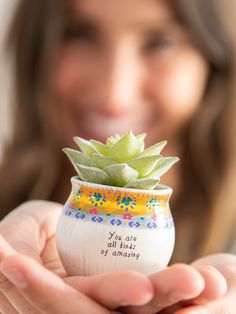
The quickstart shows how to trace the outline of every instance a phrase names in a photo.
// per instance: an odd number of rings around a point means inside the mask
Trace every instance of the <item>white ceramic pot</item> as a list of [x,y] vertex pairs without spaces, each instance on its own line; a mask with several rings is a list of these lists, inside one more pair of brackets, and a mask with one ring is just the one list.
[[159,190],[143,190],[123,188],[102,185],[85,182],[73,177],[72,180],[72,190],[59,219],[56,234],[57,245],[59,254],[63,264],[69,275],[94,275],[112,271],[133,270],[139,271],[145,274],[150,274],[158,271],[164,268],[168,263],[171,257],[173,251],[175,238],[175,230],[173,221],[169,206],[169,199],[172,192],[171,188],[164,186]]

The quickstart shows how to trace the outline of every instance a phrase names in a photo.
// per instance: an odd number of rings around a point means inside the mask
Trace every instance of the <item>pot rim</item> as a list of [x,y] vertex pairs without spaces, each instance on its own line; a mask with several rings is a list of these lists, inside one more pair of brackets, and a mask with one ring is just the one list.
[[94,183],[86,181],[80,180],[78,176],[73,176],[71,179],[71,181],[72,185],[77,183],[78,184],[86,186],[93,188],[100,188],[107,189],[107,188],[114,191],[125,192],[132,194],[133,193],[148,194],[164,196],[168,195],[169,196],[172,194],[173,190],[172,188],[166,185],[160,184],[161,189],[154,190],[142,189],[138,189],[121,187]]

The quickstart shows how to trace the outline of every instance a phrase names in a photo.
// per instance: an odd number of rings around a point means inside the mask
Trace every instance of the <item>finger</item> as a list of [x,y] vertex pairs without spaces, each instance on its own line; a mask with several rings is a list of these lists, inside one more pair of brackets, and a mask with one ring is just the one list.
[[204,279],[205,283],[205,287],[202,293],[195,299],[193,301],[194,304],[204,304],[208,302],[219,298],[223,296],[227,291],[227,282],[223,275],[215,268],[211,266],[203,266],[205,267],[198,268],[198,270]]
[[224,277],[227,281],[228,288],[234,287],[236,284],[236,270],[235,272],[236,266],[236,256],[231,254],[223,253],[219,254],[216,254],[205,257],[204,257],[200,259],[191,264],[195,267],[199,267],[203,266],[208,265],[214,266]]
[[47,243],[40,256],[44,267],[46,268],[57,275],[62,278],[63,278],[68,275],[67,274],[63,266],[59,257],[56,243],[55,236],[54,236],[47,240]]
[[[196,309],[198,308],[193,305],[202,305],[207,304],[212,301],[221,298],[227,291],[227,283],[225,279],[222,274],[213,267],[211,266],[203,266],[198,268],[199,273],[201,274],[204,279],[205,283],[205,285],[204,289],[200,295],[196,298],[189,301],[181,302],[172,306],[169,308],[167,313],[189,313],[190,310]],[[188,309],[183,310],[183,308],[187,308]],[[199,306],[198,311],[200,308]],[[208,312],[211,313],[213,312]]]
[[216,300],[210,302],[204,305],[198,306],[191,306],[173,313],[178,314],[221,314],[225,313],[230,314],[235,314],[236,312],[236,303],[235,301],[236,289],[231,289],[231,291],[227,293],[228,294]]
[[22,294],[29,302],[36,309],[41,313],[49,314],[82,313],[108,314],[110,312],[84,295],[65,283],[58,277],[43,267],[32,259],[25,256],[17,256],[10,256],[4,259],[1,264],[1,271],[19,290]]
[[196,297],[203,291],[204,287],[204,281],[201,275],[192,267],[187,265],[181,264],[176,264],[157,273],[150,276],[152,282],[154,287],[154,297],[150,303],[146,306],[134,307],[129,307],[125,309],[126,313],[133,314],[152,314],[181,301],[191,299]]
[[117,307],[129,305],[139,306],[148,303],[152,298],[154,293],[152,284],[149,278],[139,273],[133,272],[121,272],[119,273],[110,273],[102,275],[89,277],[70,277],[66,279],[66,282],[81,292],[108,308],[112,309],[116,309]]
[[8,308],[12,310],[6,310],[2,312],[8,314],[12,311],[13,313],[24,314],[39,314],[39,312],[35,310],[31,304],[29,304],[29,303],[17,289],[6,277],[1,274],[0,279],[0,290],[4,301],[3,306],[4,304],[4,308]]
[[16,252],[7,242],[2,236],[0,233],[0,262],[6,257],[11,255],[15,255],[16,253]]
[[[1,273],[0,274],[0,288],[2,299],[1,303],[1,307],[3,303],[4,310],[3,313],[12,313],[33,314],[37,314],[38,312],[32,308],[32,307],[25,299],[12,283]],[[16,252],[5,240],[0,234],[0,262],[2,262],[2,260],[8,256],[16,256]]]

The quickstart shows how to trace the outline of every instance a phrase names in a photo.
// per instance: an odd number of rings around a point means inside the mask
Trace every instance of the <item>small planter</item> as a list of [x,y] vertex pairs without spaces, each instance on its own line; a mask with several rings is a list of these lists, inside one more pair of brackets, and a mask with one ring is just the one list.
[[57,226],[56,237],[59,255],[66,270],[70,275],[93,275],[112,271],[135,270],[147,274],[159,271],[167,265],[173,252],[175,236],[175,230],[173,221],[169,206],[169,201],[172,191],[171,187],[163,186],[157,190],[145,190],[111,186],[81,181],[76,177],[72,177],[72,191],[65,205]]

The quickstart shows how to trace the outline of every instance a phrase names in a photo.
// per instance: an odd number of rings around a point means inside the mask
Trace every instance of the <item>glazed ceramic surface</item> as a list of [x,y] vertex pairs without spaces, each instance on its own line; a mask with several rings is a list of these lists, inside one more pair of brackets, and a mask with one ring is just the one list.
[[101,185],[82,181],[74,177],[72,180],[72,190],[59,219],[56,234],[58,251],[63,264],[69,275],[93,275],[111,271],[134,270],[147,274],[153,273],[162,269],[167,265],[170,259],[174,248],[175,232],[173,221],[169,206],[169,201],[172,191],[169,187],[164,187],[159,190],[140,190]]

